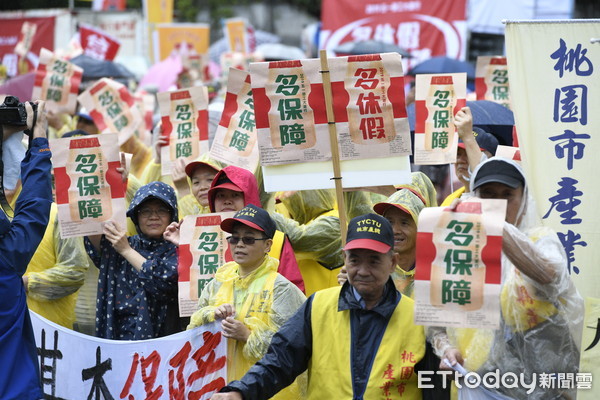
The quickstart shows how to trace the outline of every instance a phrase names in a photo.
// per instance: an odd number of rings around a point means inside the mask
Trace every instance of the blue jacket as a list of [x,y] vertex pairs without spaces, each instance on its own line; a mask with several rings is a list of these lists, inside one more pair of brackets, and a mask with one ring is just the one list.
[[26,301],[26,295],[22,279],[28,264],[42,238],[47,226],[52,199],[50,150],[46,138],[35,138],[21,165],[22,191],[16,203],[15,216],[12,223],[8,223],[5,217],[0,222],[0,318],[0,362],[2,369],[0,376],[0,399],[38,400],[43,397],[40,383],[37,351]]

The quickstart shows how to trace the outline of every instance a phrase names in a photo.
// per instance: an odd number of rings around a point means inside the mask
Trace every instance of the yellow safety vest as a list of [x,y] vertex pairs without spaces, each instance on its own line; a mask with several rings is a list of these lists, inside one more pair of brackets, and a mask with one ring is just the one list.
[[[338,311],[338,303],[341,287],[320,291],[314,295],[311,317],[312,331],[312,354],[308,369],[308,399],[353,399],[353,393],[351,371],[351,332],[349,311]],[[417,386],[417,374],[413,367],[425,356],[425,334],[422,326],[417,326],[413,324],[414,301],[406,296],[402,296],[388,324],[374,359],[367,386],[363,398],[367,400],[374,399],[403,399],[418,400],[422,398],[421,391]]]

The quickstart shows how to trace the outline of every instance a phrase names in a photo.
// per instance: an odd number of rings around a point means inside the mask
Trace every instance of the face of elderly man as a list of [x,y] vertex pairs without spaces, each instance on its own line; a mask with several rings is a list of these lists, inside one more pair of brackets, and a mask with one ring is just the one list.
[[383,293],[384,287],[395,267],[396,263],[396,257],[391,249],[388,253],[381,253],[367,249],[353,249],[345,251],[345,263],[350,284],[355,288],[364,300],[368,302],[379,299]]

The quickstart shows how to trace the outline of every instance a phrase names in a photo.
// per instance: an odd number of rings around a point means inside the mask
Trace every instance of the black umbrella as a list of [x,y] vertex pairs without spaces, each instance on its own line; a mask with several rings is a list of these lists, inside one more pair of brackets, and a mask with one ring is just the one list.
[[451,73],[467,72],[467,79],[475,79],[475,68],[471,63],[450,58],[443,56],[440,56],[431,58],[420,63],[408,71],[407,75],[428,74]]
[[[474,126],[479,127],[492,134],[496,137],[501,145],[512,146],[512,131],[514,123],[514,119],[513,112],[507,108],[495,102],[484,100],[478,100],[476,101],[467,101],[466,104],[471,110]],[[414,131],[416,118],[415,106],[413,102],[407,108],[407,114],[411,131]]]
[[372,54],[396,52],[406,58],[412,58],[411,54],[406,50],[394,44],[373,40],[366,40],[368,41],[348,42],[344,43],[333,49],[333,51],[338,54],[353,55],[357,55]]
[[121,81],[126,81],[130,79],[134,79],[135,75],[122,65],[111,61],[96,59],[83,54],[69,60],[74,64],[80,66],[83,70],[82,80],[95,80],[106,77]]

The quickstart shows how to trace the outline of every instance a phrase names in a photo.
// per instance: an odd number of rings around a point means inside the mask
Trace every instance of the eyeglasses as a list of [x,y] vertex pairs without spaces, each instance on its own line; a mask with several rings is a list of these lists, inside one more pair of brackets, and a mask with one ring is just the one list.
[[146,208],[139,210],[138,215],[141,217],[145,218],[149,218],[153,215],[157,215],[158,217],[163,218],[167,217],[171,215],[171,213],[169,209],[163,208],[153,209]]
[[255,241],[260,240],[266,240],[270,238],[265,237],[263,238],[245,237],[230,236],[225,239],[232,245],[237,245],[241,239],[245,245],[251,245],[255,244]]

